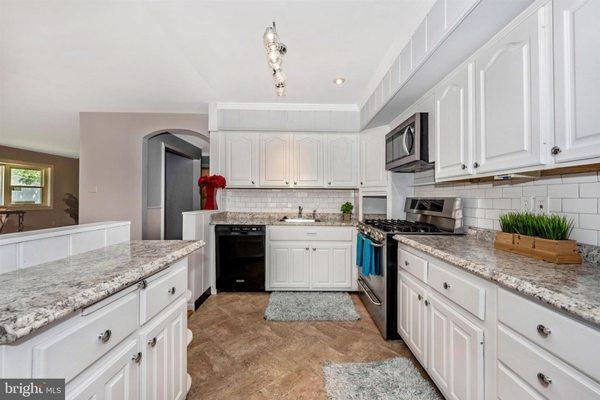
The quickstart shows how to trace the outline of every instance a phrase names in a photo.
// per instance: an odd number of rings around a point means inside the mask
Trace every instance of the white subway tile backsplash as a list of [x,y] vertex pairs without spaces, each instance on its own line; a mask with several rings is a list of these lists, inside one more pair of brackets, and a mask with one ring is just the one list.
[[562,210],[565,212],[581,213],[590,214],[595,214],[598,212],[597,199],[585,199],[562,199]]
[[298,205],[303,207],[305,213],[310,213],[316,209],[318,213],[339,213],[341,205],[346,202],[350,202],[354,204],[355,196],[355,191],[351,190],[309,189],[304,190],[298,189],[225,189],[222,194],[223,210],[235,212],[298,212]]
[[580,189],[580,197],[585,198],[599,198],[600,196],[600,182],[598,183],[583,183],[579,185]]
[[575,183],[576,184],[571,184],[549,185],[548,188],[548,196],[552,198],[554,197],[559,198],[579,198],[579,185]]
[[465,225],[491,229],[499,229],[499,216],[511,210],[521,210],[521,199],[532,197],[536,200],[548,200],[547,206],[548,212],[563,215],[573,221],[574,227],[572,238],[583,243],[596,245],[600,244],[600,214],[599,210],[600,188],[600,177],[596,172],[538,178],[525,182],[513,184],[504,182],[498,187],[489,182],[468,184],[462,183],[453,184],[447,183],[440,187],[433,185],[415,187],[415,196],[463,196],[465,211]]

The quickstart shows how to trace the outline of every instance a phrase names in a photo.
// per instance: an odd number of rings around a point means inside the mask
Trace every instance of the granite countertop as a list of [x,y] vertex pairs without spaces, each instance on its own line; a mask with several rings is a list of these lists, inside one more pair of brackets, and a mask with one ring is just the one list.
[[[273,225],[296,226],[354,226],[358,223],[354,218],[349,222],[343,222],[341,213],[321,214],[317,214],[317,218],[318,222],[287,222],[281,221],[281,217],[296,218],[296,213],[261,213],[223,212],[221,213],[213,214],[210,223],[213,225]],[[304,213],[305,218],[311,218],[312,213]]]
[[476,235],[469,234],[464,236],[446,235],[399,235],[393,236],[397,241],[440,259],[464,270],[557,308],[600,328],[600,265],[586,262],[580,265],[558,265],[495,249],[492,241],[479,239]]
[[203,246],[205,242],[199,241],[132,241],[106,247],[67,258],[0,275],[0,344],[8,344],[24,337],[53,322],[68,316],[148,277]]

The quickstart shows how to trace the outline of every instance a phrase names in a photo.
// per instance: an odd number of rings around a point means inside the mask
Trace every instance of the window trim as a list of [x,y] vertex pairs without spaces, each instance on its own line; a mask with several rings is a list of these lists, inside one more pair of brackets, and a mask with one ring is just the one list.
[[[49,210],[53,209],[53,198],[52,194],[53,186],[53,178],[54,166],[50,164],[45,164],[12,160],[8,160],[0,159],[0,163],[3,167],[3,189],[3,195],[4,205],[0,205],[0,208],[10,210]],[[11,185],[11,168],[32,169],[36,169],[42,171],[42,186]],[[12,187],[33,187],[42,188],[42,200],[41,204],[27,203],[12,203]]]

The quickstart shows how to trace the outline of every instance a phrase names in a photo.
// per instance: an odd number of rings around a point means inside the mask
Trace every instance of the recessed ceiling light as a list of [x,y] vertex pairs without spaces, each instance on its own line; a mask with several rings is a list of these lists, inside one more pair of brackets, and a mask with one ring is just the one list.
[[338,77],[333,80],[334,84],[339,85],[341,85],[345,83],[346,79],[342,77]]

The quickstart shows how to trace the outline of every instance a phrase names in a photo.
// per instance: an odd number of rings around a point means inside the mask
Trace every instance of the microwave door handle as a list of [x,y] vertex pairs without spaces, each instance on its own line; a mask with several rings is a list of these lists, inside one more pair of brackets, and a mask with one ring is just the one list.
[[403,140],[402,139],[402,144],[404,151],[407,156],[410,155],[409,152],[407,142],[407,138],[410,133],[408,127],[403,134],[402,136]]

